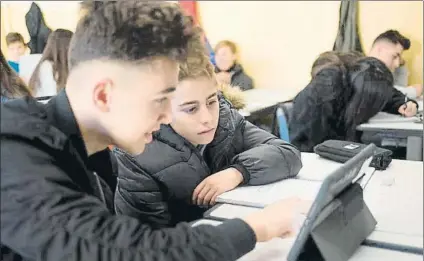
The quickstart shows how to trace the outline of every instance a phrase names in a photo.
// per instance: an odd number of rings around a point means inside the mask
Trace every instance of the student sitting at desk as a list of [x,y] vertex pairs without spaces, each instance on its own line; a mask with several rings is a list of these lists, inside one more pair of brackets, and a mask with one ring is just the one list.
[[[313,151],[313,147],[326,140],[333,139],[358,141],[359,137],[356,131],[357,126],[367,121],[388,105],[392,95],[393,77],[385,65],[375,58],[362,58],[355,56],[339,58],[337,54],[327,53],[331,58],[320,55],[319,59],[325,59],[333,61],[325,66],[320,66],[319,70],[313,69],[313,77],[309,84],[295,98],[293,102],[293,112],[289,127],[291,142],[302,151],[309,152]],[[321,64],[317,61],[314,65]]]
[[253,81],[251,77],[247,75],[242,66],[237,61],[237,49],[236,44],[227,40],[225,40],[218,43],[215,48],[215,61],[216,65],[215,69],[217,81],[224,84],[230,84],[233,86],[237,86],[244,91],[249,90],[254,88]]
[[24,40],[23,36],[19,33],[15,32],[12,32],[6,35],[6,43],[7,45],[9,58],[8,61],[9,66],[17,73],[19,73],[19,63],[20,57],[24,55],[27,47]]
[[[199,37],[191,42],[188,60],[180,66],[179,84],[172,102],[172,124],[162,125],[159,132],[155,133],[153,142],[147,146],[145,152],[141,155],[133,157],[121,150],[116,150],[119,169],[118,184],[115,196],[116,212],[138,218],[156,227],[172,226],[181,221],[191,221],[201,218],[208,205],[213,204],[217,196],[238,186],[246,184],[259,185],[270,183],[297,175],[301,167],[300,152],[293,146],[260,129],[244,119],[219,92],[212,65],[205,53],[204,47]],[[226,93],[227,86],[223,88],[224,97]]]
[[[393,73],[402,64],[402,53],[410,48],[410,40],[405,37],[395,30],[388,30],[377,37],[374,41],[368,56],[376,58],[386,65],[389,70]],[[407,117],[415,116],[417,112],[418,105],[415,101],[408,98],[402,92],[395,88],[391,88],[392,97],[384,111],[395,114],[398,113]],[[416,96],[420,96],[422,93],[422,86],[418,85],[414,85],[408,88],[416,88]],[[399,76],[396,73],[395,76]]]
[[36,97],[54,96],[62,89],[65,87],[68,75],[68,52],[71,39],[73,34],[71,31],[64,29],[57,29],[50,34],[48,38],[47,44],[43,52],[42,56],[31,77],[29,82],[29,86],[34,93]]

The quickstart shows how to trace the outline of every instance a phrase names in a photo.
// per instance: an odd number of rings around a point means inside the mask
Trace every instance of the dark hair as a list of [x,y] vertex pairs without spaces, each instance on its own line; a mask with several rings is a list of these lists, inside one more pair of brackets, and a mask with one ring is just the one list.
[[215,52],[216,53],[219,49],[223,47],[227,47],[231,50],[233,54],[236,54],[237,52],[237,47],[235,43],[231,41],[227,40],[222,40],[224,41],[221,41],[216,45],[214,50]]
[[356,61],[365,56],[361,53],[356,51],[349,52],[330,51],[320,54],[319,56],[314,62],[312,66],[311,73],[311,77],[313,78],[321,71],[326,68],[335,66],[339,67],[342,71],[346,72],[348,68],[352,66]]
[[71,39],[73,34],[71,31],[64,29],[57,29],[49,35],[46,46],[43,52],[42,56],[33,73],[30,79],[29,84],[30,89],[33,91],[37,90],[40,84],[40,71],[42,64],[46,61],[51,62],[52,66],[52,73],[57,85],[57,91],[65,88],[66,82],[68,75],[69,71],[68,66],[68,52]]
[[0,56],[1,64],[0,62],[1,70],[1,95],[7,98],[17,98],[25,96],[32,96],[30,91],[22,80],[8,64],[1,50],[0,51]]
[[16,42],[20,42],[25,45],[25,42],[23,37],[20,33],[16,32],[11,32],[6,35],[6,44],[9,45]]
[[80,20],[70,45],[69,58],[70,69],[85,61],[97,59],[107,59],[131,62],[138,62],[155,57],[167,57],[174,60],[183,61],[186,55],[188,43],[193,33],[193,19],[185,15],[178,4],[160,1],[154,2],[128,0],[124,1],[86,1],[82,3],[82,10],[85,14]]
[[409,39],[405,37],[396,30],[389,30],[379,35],[374,41],[373,46],[376,42],[384,40],[387,41],[388,41],[394,44],[400,44],[404,50],[408,50],[409,49],[411,44]]
[[365,122],[382,110],[391,97],[391,90],[393,87],[393,75],[383,63],[376,59],[371,57],[367,57],[359,60],[352,67],[349,74],[349,82],[353,92],[345,110],[344,117],[346,132],[346,140],[355,140],[356,130],[357,126]]

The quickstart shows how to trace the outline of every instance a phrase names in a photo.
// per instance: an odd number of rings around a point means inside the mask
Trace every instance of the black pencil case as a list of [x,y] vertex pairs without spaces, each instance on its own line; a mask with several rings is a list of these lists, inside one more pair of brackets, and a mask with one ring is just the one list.
[[[314,148],[314,152],[322,157],[338,162],[343,163],[347,161],[364,149],[368,145],[348,141],[336,140],[328,140],[324,142],[315,146]],[[385,149],[381,148],[377,148],[369,167],[373,167],[378,170],[385,170],[390,164],[392,160],[392,151]]]

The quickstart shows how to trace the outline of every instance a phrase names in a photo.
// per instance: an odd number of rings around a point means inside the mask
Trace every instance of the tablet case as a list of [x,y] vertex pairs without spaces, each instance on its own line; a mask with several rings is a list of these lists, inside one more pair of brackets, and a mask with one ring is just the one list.
[[[323,209],[314,223],[309,237],[306,243],[303,247],[302,253],[296,261],[347,261],[358,248],[361,244],[372,232],[375,228],[377,223],[363,199],[363,193],[362,188],[358,183],[354,183],[347,189],[339,195]],[[292,246],[296,248],[301,246]]]
[[[315,146],[314,148],[314,152],[324,158],[326,158],[337,162],[344,163],[367,147],[367,145],[353,142],[349,141],[335,140],[328,140],[324,142]],[[392,160],[391,156],[393,151],[381,148],[377,148],[369,167],[373,167],[377,170],[384,170],[388,167]]]

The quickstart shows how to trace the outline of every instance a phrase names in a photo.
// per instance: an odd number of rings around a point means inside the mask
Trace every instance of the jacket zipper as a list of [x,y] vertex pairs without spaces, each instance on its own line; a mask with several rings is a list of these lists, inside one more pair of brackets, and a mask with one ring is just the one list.
[[[206,172],[208,176],[212,173],[211,172],[209,166],[207,166],[206,162],[203,157],[199,152],[197,148],[193,145],[190,143],[185,141],[186,145],[192,150],[199,159],[201,163],[202,166]],[[205,149],[206,151],[206,148]]]

